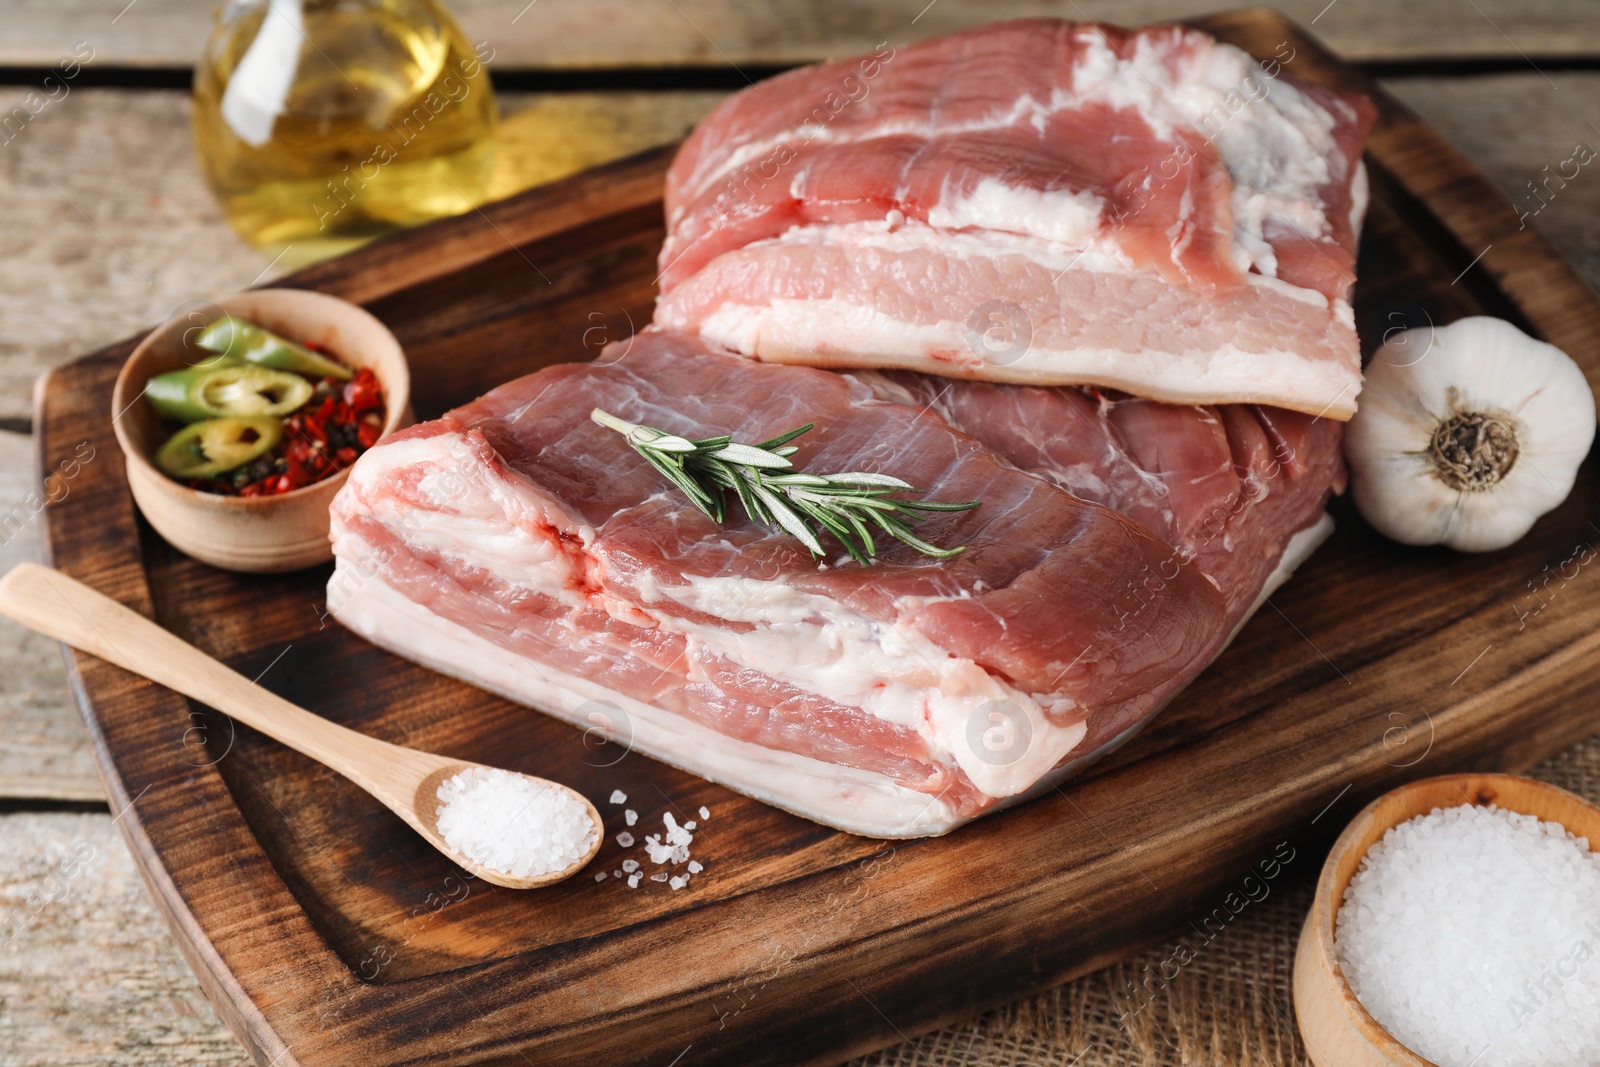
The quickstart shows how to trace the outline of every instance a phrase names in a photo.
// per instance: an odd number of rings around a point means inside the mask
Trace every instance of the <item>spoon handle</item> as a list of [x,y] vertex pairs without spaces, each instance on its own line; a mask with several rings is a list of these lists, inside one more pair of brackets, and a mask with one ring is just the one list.
[[[372,789],[368,772],[375,754],[390,754],[396,747],[320,718],[265,689],[132,610],[59,571],[32,563],[21,563],[0,579],[0,613],[48,636],[156,682],[218,710]],[[401,749],[410,757],[423,754]]]

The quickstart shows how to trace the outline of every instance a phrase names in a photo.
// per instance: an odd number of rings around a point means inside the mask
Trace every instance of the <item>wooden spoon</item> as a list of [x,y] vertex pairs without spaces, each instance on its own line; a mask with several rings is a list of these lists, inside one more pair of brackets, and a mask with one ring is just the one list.
[[595,827],[594,843],[579,862],[563,870],[536,877],[517,877],[480,865],[451,847],[438,830],[438,786],[459,772],[482,765],[423,752],[375,739],[321,718],[268,691],[135,612],[58,571],[32,563],[22,563],[0,578],[0,614],[64,643],[157,682],[223,713],[330,767],[366,790],[457,864],[481,879],[507,888],[533,888],[558,882],[577,872],[597,854],[603,833],[600,815],[586,797],[563,785],[524,774],[532,782],[565,791],[585,806]]

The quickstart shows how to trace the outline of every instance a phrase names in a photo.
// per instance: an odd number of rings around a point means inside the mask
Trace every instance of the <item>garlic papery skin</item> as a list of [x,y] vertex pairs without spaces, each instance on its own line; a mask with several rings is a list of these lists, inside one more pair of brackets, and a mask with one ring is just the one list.
[[1532,338],[1505,320],[1472,316],[1447,326],[1410,329],[1386,338],[1368,366],[1359,408],[1345,432],[1345,453],[1351,469],[1353,497],[1364,518],[1382,534],[1408,545],[1444,544],[1459,551],[1476,552],[1502,548],[1521,538],[1539,517],[1559,505],[1571,491],[1579,466],[1588,453],[1597,428],[1594,398],[1582,370],[1560,349]]

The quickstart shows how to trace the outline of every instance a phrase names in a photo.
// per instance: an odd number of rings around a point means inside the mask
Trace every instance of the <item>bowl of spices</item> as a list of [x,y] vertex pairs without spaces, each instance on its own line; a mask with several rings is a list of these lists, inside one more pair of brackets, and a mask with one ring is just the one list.
[[1458,774],[1412,782],[1370,803],[1343,832],[1322,869],[1314,902],[1298,943],[1293,982],[1296,1013],[1309,1055],[1316,1067],[1494,1067],[1525,1064],[1552,1067],[1600,1064],[1600,856],[1589,845],[1600,842],[1600,807],[1557,787],[1513,774]]
[[379,440],[411,422],[408,366],[395,336],[367,311],[345,301],[309,290],[263,289],[228,295],[206,306],[205,312],[171,320],[144,339],[126,360],[114,387],[111,415],[135,501],[150,524],[171,544],[203,562],[234,571],[279,573],[330,560],[329,505],[356,459]]

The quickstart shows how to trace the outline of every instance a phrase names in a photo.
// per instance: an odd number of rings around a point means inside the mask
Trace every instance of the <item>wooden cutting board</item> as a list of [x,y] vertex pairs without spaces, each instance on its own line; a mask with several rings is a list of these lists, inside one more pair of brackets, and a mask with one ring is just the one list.
[[[1592,560],[1600,485],[1591,459],[1568,502],[1511,550],[1475,557],[1387,544],[1340,501],[1337,534],[1244,630],[1227,653],[1130,745],[1049,796],[934,840],[891,845],[837,833],[774,810],[374,649],[322,617],[327,567],[284,577],[245,577],[207,568],[170,549],[136,515],[109,423],[110,385],[132,339],[67,365],[40,384],[36,425],[43,472],[94,449],[46,515],[50,560],[305,707],[384,739],[555,777],[584,791],[606,814],[609,835],[624,830],[615,789],[641,814],[637,835],[707,807],[693,851],[706,868],[685,890],[582,876],[553,889],[524,894],[470,881],[355,787],[251,731],[95,658],[68,653],[71,676],[121,828],[180,946],[216,1005],[261,1064],[783,1064],[835,1062],[1107,964],[1189,922],[1198,949],[1278,879],[1309,876],[1349,812],[1404,779],[1464,768],[1518,770],[1600,728],[1600,584]],[[667,152],[656,152],[372,245],[287,280],[361,302],[395,330],[412,359],[417,415],[427,419],[513,376],[588,355],[650,320]],[[1490,312],[1570,351],[1600,387],[1600,302],[1502,196],[1419,120],[1272,12],[1248,11],[1203,20],[1205,28],[1285,67],[1299,77],[1375,94],[1382,114],[1368,154],[1374,197],[1361,252],[1356,319],[1369,348],[1388,328]],[[592,870],[613,871],[630,851],[609,840]]]

